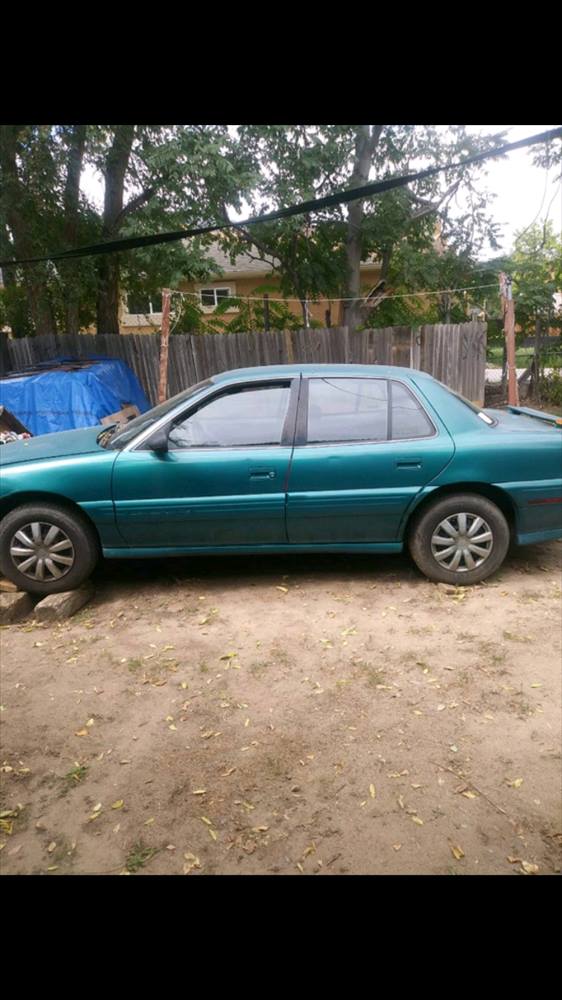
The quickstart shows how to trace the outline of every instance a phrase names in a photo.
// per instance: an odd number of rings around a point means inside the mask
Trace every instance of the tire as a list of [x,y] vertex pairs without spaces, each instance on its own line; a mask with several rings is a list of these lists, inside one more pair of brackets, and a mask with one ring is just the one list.
[[99,543],[94,530],[80,515],[56,505],[38,503],[23,505],[9,512],[0,522],[0,571],[22,590],[33,594],[46,595],[75,589],[89,577],[99,558]]
[[479,495],[467,493],[448,496],[434,503],[423,511],[413,523],[409,537],[409,546],[411,555],[418,568],[431,580],[462,586],[474,585],[486,579],[499,569],[504,560],[510,544],[510,530],[504,514],[493,502]]

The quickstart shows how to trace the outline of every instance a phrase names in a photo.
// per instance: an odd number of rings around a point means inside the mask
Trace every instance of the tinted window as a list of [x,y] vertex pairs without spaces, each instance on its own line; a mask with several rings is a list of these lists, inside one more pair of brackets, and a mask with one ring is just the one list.
[[459,393],[451,389],[442,382],[438,382],[439,385],[469,408],[474,413],[485,423],[489,425],[493,425],[497,422],[487,414],[479,407]]
[[387,382],[383,379],[346,379],[310,379],[309,387],[308,442],[313,443],[342,441],[387,440],[388,407],[387,402]]
[[176,449],[192,447],[227,447],[257,445],[280,444],[289,400],[290,389],[288,385],[282,386],[278,385],[241,390],[216,397],[187,418],[173,426],[169,436],[169,449]]
[[[205,380],[193,386],[188,390],[178,394],[155,407],[146,413],[139,416],[128,422],[125,429],[116,428],[104,446],[110,448],[120,449],[130,442],[135,437],[154,424],[169,412],[178,407],[183,401],[187,401],[202,390],[212,384],[212,380]],[[101,432],[105,437],[105,432]]]
[[392,440],[400,439],[424,437],[430,436],[434,433],[434,429],[429,419],[411,392],[403,384],[393,381],[391,385],[391,416]]

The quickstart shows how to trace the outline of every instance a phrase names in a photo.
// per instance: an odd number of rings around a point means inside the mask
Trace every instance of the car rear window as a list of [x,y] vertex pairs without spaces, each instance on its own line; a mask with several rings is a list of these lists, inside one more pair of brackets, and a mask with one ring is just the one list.
[[485,424],[492,426],[496,424],[496,421],[487,414],[479,407],[456,391],[447,386],[443,383],[439,382],[438,384],[440,385],[459,400],[481,419]]
[[360,379],[344,378],[342,379],[311,379],[309,384],[308,443],[360,441],[365,440],[386,440],[388,436],[388,392],[386,379]]
[[435,433],[434,427],[421,405],[412,392],[401,382],[379,378],[364,379],[360,378],[321,378],[309,380],[308,425],[307,438],[308,444],[396,440],[428,437]]
[[391,429],[390,436],[392,440],[408,439],[432,436],[434,430],[433,425],[419,403],[411,392],[401,383],[391,380]]

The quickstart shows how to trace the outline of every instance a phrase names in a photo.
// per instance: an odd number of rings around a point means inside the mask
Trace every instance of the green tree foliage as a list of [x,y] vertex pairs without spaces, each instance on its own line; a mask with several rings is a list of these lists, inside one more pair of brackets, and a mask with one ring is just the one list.
[[[31,257],[44,255],[55,246],[68,246],[69,239],[76,245],[95,239],[98,234],[95,215],[77,186],[76,199],[72,199],[72,168],[77,166],[79,179],[82,168],[83,152],[79,146],[79,126],[2,125],[0,130],[0,246],[3,256]],[[84,326],[93,320],[92,296],[95,288],[95,268],[91,259],[55,267],[49,264],[39,264],[19,269],[4,269],[4,305],[8,321],[16,333],[22,335],[32,332],[49,332],[66,327],[66,313],[69,302],[80,302],[77,322]]]
[[[56,248],[192,226],[224,223],[240,214],[261,213],[367,182],[453,162],[501,144],[502,138],[468,135],[465,126],[396,125],[0,125],[0,251],[3,257],[41,256]],[[486,282],[476,263],[485,241],[494,245],[498,235],[489,215],[489,196],[483,191],[483,164],[452,169],[376,197],[269,224],[223,231],[219,242],[232,259],[242,252],[273,263],[283,296],[300,300],[302,317],[295,319],[285,304],[270,302],[270,326],[309,325],[308,302],[320,299],[346,299],[344,320],[351,327],[465,319],[471,306],[483,303],[475,286]],[[184,280],[205,280],[213,271],[208,252],[211,241],[202,239],[52,264],[4,270],[3,315],[16,333],[70,331],[96,323],[100,332],[117,332],[120,297],[124,294],[151,296]],[[242,324],[262,325],[261,304],[240,300],[236,317],[227,323],[224,301],[212,317],[185,299],[175,329],[241,329]],[[361,263],[375,257],[381,264],[385,292],[367,307],[362,303]],[[104,206],[93,205],[80,188],[79,178],[88,165],[104,176]],[[521,287],[521,307],[537,319],[541,269]],[[414,289],[429,290],[474,286],[475,294],[402,298]],[[533,153],[553,160],[558,147]],[[525,243],[520,252],[528,258],[533,249]]]
[[552,224],[545,221],[544,225],[535,225],[519,233],[516,238],[514,251],[510,258],[508,271],[513,277],[515,309],[517,324],[527,336],[538,332],[546,333],[549,328],[562,329],[562,310],[560,301],[556,302],[555,295],[562,296],[562,236],[555,234]]
[[[486,195],[480,182],[481,165],[459,170],[448,169],[441,174],[351,206],[328,208],[310,218],[296,218],[224,234],[224,246],[232,252],[255,252],[263,259],[275,257],[283,294],[300,298],[306,318],[305,302],[319,297],[356,299],[360,293],[360,263],[375,256],[380,262],[387,291],[411,290],[413,276],[419,289],[449,287],[448,281],[477,284],[471,266],[485,241],[497,241],[497,228],[488,216]],[[238,126],[238,135],[261,169],[251,200],[254,211],[265,211],[354,186],[435,165],[454,162],[500,144],[500,140],[468,135],[464,126],[451,126],[445,131],[433,126],[392,125],[366,126],[262,126]],[[420,302],[383,299],[377,309],[365,312],[360,305],[350,302],[346,307],[345,320],[352,326],[414,321],[419,315],[465,314],[463,300],[439,304],[420,312]],[[455,197],[462,196],[466,209],[459,211]]]
[[546,221],[541,224],[534,224],[516,234],[514,249],[511,255],[496,258],[485,265],[488,279],[498,282],[498,289],[487,295],[487,318],[494,323],[498,331],[498,339],[503,341],[501,302],[499,294],[499,276],[501,272],[511,277],[518,337],[544,336],[548,331],[562,331],[562,236],[556,233],[551,222]]
[[[218,222],[223,218],[225,204],[239,210],[243,196],[253,183],[252,160],[222,125],[153,126],[86,126],[81,147],[75,131],[83,126],[14,126],[0,127],[0,167],[2,174],[0,201],[0,248],[4,257],[42,256],[51,250],[125,236]],[[84,259],[15,269],[5,268],[4,310],[13,329],[19,334],[67,329],[71,303],[80,303],[74,327],[83,327],[95,321],[103,332],[117,332],[120,295],[126,291],[148,293],[176,283],[180,278],[195,279],[208,276],[210,268],[206,247],[200,240]],[[87,164],[97,169],[104,177],[104,203],[101,209],[80,194],[71,209],[69,181],[79,152],[79,175]]]

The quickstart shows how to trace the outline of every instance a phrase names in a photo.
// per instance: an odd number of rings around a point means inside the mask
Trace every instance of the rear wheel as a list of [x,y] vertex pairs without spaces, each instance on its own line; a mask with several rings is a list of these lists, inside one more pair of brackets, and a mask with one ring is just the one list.
[[99,547],[94,531],[81,516],[54,505],[29,504],[15,509],[3,518],[0,528],[0,571],[22,590],[32,593],[44,595],[75,589],[91,574],[99,558]]
[[430,579],[462,586],[469,586],[480,582],[494,573],[503,562],[509,546],[510,534],[508,525],[503,513],[494,503],[483,497],[475,494],[460,494],[446,497],[427,508],[414,523],[410,535],[409,546],[412,557],[422,572]]

